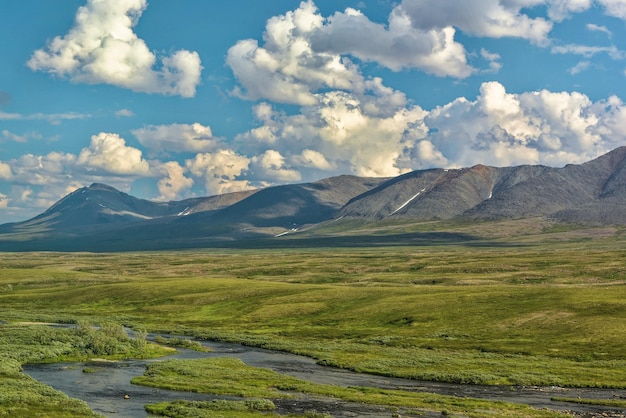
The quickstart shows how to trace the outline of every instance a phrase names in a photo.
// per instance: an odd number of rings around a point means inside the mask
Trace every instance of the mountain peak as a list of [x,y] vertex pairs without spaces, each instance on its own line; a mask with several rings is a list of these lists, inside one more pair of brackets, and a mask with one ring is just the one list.
[[92,183],[88,188],[88,189],[93,190],[110,191],[114,192],[118,192],[120,191],[111,186],[101,183]]

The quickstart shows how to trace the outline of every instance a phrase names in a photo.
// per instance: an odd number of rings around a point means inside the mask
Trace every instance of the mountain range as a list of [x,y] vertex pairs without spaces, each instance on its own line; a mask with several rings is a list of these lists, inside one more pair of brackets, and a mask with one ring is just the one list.
[[336,230],[349,231],[353,224],[392,225],[420,222],[470,222],[474,223],[537,218],[572,224],[597,225],[626,225],[626,147],[620,147],[589,162],[557,168],[537,165],[526,165],[511,167],[494,167],[479,165],[467,168],[418,170],[393,178],[367,178],[344,175],[309,183],[275,186],[262,189],[168,202],[156,202],[136,198],[107,185],[96,183],[70,193],[41,214],[27,221],[0,225],[0,251],[56,250],[67,251],[117,251],[190,248],[221,246],[240,246],[254,242],[256,246],[292,245],[294,241],[290,239],[298,235],[314,237],[316,231],[329,231],[329,224]]

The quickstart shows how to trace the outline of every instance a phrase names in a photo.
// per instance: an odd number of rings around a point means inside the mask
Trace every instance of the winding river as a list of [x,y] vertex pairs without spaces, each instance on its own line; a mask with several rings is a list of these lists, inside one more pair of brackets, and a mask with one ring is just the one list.
[[[312,358],[235,344],[202,341],[212,352],[200,352],[181,349],[174,355],[159,359],[145,360],[133,360],[118,362],[62,363],[23,366],[24,372],[37,380],[65,393],[74,398],[82,399],[96,412],[107,417],[126,418],[146,417],[145,404],[179,399],[200,400],[225,399],[217,396],[144,387],[130,384],[132,378],[143,374],[147,364],[166,359],[193,359],[211,357],[235,357],[252,366],[268,368],[274,371],[317,383],[345,386],[364,386],[425,392],[527,404],[533,407],[572,412],[581,417],[626,417],[626,408],[614,408],[554,402],[551,397],[575,397],[598,399],[615,399],[626,398],[626,391],[620,390],[566,388],[504,387],[450,384],[385,377],[360,373],[318,365]],[[334,417],[391,417],[389,409],[314,397],[299,398],[275,401],[278,413],[302,413],[309,410],[324,412]],[[95,373],[83,373],[84,367],[94,368]],[[441,417],[440,412],[424,416]]]

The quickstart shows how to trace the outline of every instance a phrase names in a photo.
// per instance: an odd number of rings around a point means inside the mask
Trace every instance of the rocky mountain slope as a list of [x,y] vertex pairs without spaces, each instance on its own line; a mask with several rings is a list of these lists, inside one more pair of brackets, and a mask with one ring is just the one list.
[[416,171],[393,179],[366,193],[355,198],[341,209],[338,216],[374,219],[384,219],[392,217],[426,220],[440,220],[460,218],[469,218],[477,220],[512,219],[542,216],[568,221],[601,224],[626,224],[626,147],[622,147],[582,165],[568,165],[562,168],[539,166],[523,166],[499,168],[480,165],[456,170],[434,170]]

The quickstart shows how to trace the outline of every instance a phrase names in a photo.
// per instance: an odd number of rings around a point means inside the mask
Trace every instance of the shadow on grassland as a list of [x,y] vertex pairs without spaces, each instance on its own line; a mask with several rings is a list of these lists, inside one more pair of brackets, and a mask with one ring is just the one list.
[[4,241],[0,239],[0,251],[7,252],[41,251],[80,252],[116,252],[178,250],[210,248],[235,249],[330,248],[363,248],[405,246],[425,247],[448,246],[489,247],[519,247],[520,244],[491,241],[482,239],[468,234],[449,232],[421,232],[381,235],[320,235],[296,234],[277,237],[259,233],[247,232],[242,236],[228,234],[220,235],[207,234],[206,236],[189,234],[183,237],[179,235],[142,234],[137,231],[126,230],[121,233],[110,233],[97,235],[53,236],[30,240]]
[[287,236],[254,240],[249,240],[224,243],[215,243],[217,247],[242,248],[242,249],[269,248],[352,248],[407,246],[423,246],[427,247],[456,245],[461,246],[484,247],[518,247],[520,244],[487,241],[468,234],[445,232],[419,232],[388,235],[353,235],[331,236]]

